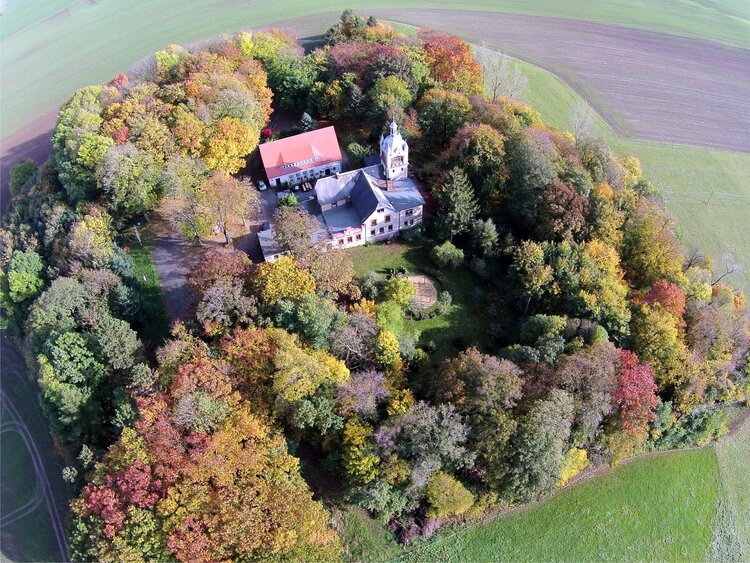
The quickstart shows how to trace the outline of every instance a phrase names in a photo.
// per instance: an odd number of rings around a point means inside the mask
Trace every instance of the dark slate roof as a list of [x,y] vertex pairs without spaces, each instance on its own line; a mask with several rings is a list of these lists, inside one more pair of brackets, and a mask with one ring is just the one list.
[[330,209],[323,212],[323,216],[331,234],[344,231],[348,228],[360,228],[362,224],[356,211],[351,204],[348,204]]
[[398,211],[426,204],[413,181],[408,177],[390,181],[390,191],[388,191],[381,164],[375,165],[345,173],[319,179],[314,186],[317,203],[321,206],[349,199],[350,204],[342,205],[326,211],[320,215],[320,210],[311,213],[326,221],[332,231],[342,229],[347,226],[358,227],[379,207],[383,207]]
[[276,240],[273,228],[258,232],[258,236],[264,259],[267,259],[274,255],[284,254],[285,252]]
[[394,185],[392,190],[383,192],[385,196],[394,208],[398,211],[415,207],[420,205],[424,205],[425,201],[415,184],[410,178],[405,178],[394,181]]
[[356,211],[361,224],[380,207],[385,207],[392,208],[390,203],[381,190],[374,186],[371,182],[371,176],[361,171],[350,194],[352,204]]
[[381,176],[381,167],[379,163],[378,165],[369,167],[318,179],[315,185],[315,191],[318,202],[321,206],[327,204],[350,198],[352,190],[361,172],[366,171],[369,175]]

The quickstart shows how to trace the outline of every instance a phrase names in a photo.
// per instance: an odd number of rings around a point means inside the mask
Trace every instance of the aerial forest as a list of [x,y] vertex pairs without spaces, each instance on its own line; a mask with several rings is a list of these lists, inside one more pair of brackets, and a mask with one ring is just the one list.
[[[457,37],[425,29],[411,36],[346,10],[315,49],[304,51],[292,34],[279,29],[245,32],[185,48],[173,44],[105,84],[79,89],[60,110],[53,136],[53,157],[39,167],[28,161],[15,166],[11,180],[13,196],[0,228],[0,302],[3,327],[23,348],[57,447],[66,462],[65,478],[76,491],[69,520],[70,556],[77,561],[338,560],[344,551],[334,516],[342,502],[362,507],[402,544],[430,535],[442,526],[547,497],[585,471],[647,452],[706,444],[727,432],[727,406],[747,405],[750,395],[750,322],[744,294],[713,270],[711,257],[683,248],[673,221],[636,157],[616,154],[588,128],[562,132],[546,125],[538,112],[516,99],[503,57],[481,54]],[[315,242],[315,221],[289,197],[275,212],[276,238],[288,254],[275,262],[255,263],[231,244],[236,226],[258,220],[259,192],[243,171],[274,111],[303,116],[302,130],[320,121],[336,125],[354,167],[373,153],[388,121],[396,120],[411,150],[410,172],[426,195],[432,219],[404,234],[406,239],[428,241],[435,280],[458,267],[478,273],[483,283],[472,296],[483,309],[484,339],[459,338],[447,349],[406,327],[414,318],[449,317],[456,297],[442,290],[435,306],[423,308],[403,271],[356,273],[349,253]],[[189,319],[175,321],[167,335],[153,336],[153,312],[125,234],[159,208],[173,230],[198,247],[212,236],[224,244],[208,245],[188,280],[198,302]]]

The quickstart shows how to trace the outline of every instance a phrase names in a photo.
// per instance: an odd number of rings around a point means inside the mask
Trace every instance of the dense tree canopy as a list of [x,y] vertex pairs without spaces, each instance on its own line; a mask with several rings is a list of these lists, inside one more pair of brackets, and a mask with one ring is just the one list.
[[[113,561],[336,560],[343,552],[326,508],[312,496],[295,455],[304,458],[316,494],[328,501],[326,483],[339,483],[336,497],[366,508],[404,543],[455,518],[547,496],[590,465],[613,464],[637,452],[707,443],[727,430],[725,407],[750,398],[750,328],[744,294],[712,275],[710,259],[683,256],[671,219],[656,199],[636,158],[617,156],[595,136],[561,132],[545,125],[537,111],[497,93],[484,97],[484,78],[467,42],[427,29],[414,38],[347,10],[325,35],[326,45],[306,54],[291,35],[278,30],[240,34],[193,49],[168,45],[128,76],[77,91],[61,109],[53,136],[53,160],[38,168],[26,164],[13,172],[14,198],[0,228],[0,299],[3,327],[22,341],[70,481],[83,489],[72,504],[70,542],[73,559]],[[320,238],[319,225],[293,198],[286,198],[274,216],[276,237],[288,254],[273,262],[254,264],[230,243],[259,208],[258,192],[238,174],[270,116],[271,99],[306,130],[323,117],[358,138],[348,139],[354,159],[373,153],[386,116],[395,119],[409,142],[411,175],[436,204],[435,223],[423,225],[430,238],[415,245],[416,259],[438,288],[438,303],[424,308],[403,268],[356,273],[348,252],[331,248]],[[176,231],[199,243],[220,232],[229,248],[206,250],[188,276],[198,303],[187,321],[173,325],[171,337],[152,338],[145,281],[125,245],[127,229],[157,207]],[[448,342],[445,327],[481,311]],[[475,287],[453,289],[471,268]]]

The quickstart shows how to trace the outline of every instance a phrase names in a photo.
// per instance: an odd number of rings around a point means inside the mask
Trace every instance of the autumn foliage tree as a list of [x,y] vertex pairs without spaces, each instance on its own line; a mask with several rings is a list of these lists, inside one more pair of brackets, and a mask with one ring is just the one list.
[[483,70],[473,56],[470,45],[457,37],[434,31],[421,31],[419,37],[423,43],[430,72],[432,78],[449,88],[470,94],[482,93],[484,85]]

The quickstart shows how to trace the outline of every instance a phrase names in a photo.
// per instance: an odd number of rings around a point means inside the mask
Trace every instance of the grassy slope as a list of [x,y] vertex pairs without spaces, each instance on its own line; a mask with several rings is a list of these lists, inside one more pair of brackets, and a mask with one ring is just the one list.
[[[594,121],[594,130],[605,138],[618,153],[635,155],[640,158],[646,176],[658,187],[667,207],[676,216],[679,233],[686,247],[696,245],[714,257],[717,271],[721,270],[723,257],[730,253],[736,262],[744,266],[744,272],[728,279],[729,282],[750,289],[750,240],[737,225],[746,222],[750,217],[750,154],[737,153],[616,137],[601,118],[597,114]],[[573,89],[549,72],[524,62],[515,62],[530,79],[523,98],[541,113],[546,123],[564,130],[569,129],[573,108],[585,102]]]
[[[41,110],[56,106],[74,90],[86,84],[104,82],[137,60],[170,43],[190,42],[223,33],[328,11],[334,13],[348,7],[364,10],[368,8],[435,8],[437,3],[426,0],[325,0],[318,2],[295,0],[264,2],[257,0],[216,4],[200,0],[174,0],[89,3],[58,0],[51,4],[28,8],[11,0],[2,28],[4,65],[2,71],[3,138],[39,116]],[[620,3],[571,0],[456,0],[445,7],[456,10],[481,10],[572,18],[705,38],[750,48],[750,23],[744,16],[726,13],[723,8],[681,0],[625,0]],[[64,8],[68,8],[54,14],[53,8]],[[138,41],[131,40],[136,33]]]
[[711,539],[711,526],[715,512],[719,475],[717,460],[712,448],[660,455],[634,461],[593,481],[586,482],[563,491],[547,502],[454,535],[448,534],[407,555],[406,559],[416,561],[518,561],[607,560],[698,561],[704,559]]
[[710,559],[718,561],[750,561],[750,473],[747,469],[747,463],[750,458],[750,422],[746,421],[737,434],[717,445],[716,450],[722,485],[720,492],[717,516],[714,526],[714,535],[711,546]]

